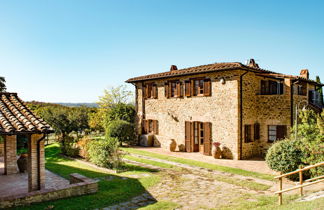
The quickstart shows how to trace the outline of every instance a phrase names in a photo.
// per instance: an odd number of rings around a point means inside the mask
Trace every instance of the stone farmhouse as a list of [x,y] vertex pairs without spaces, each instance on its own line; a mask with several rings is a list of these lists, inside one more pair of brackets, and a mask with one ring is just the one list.
[[222,158],[237,159],[247,159],[258,156],[263,156],[272,143],[287,136],[296,118],[296,109],[311,108],[320,113],[323,106],[320,101],[320,96],[318,89],[324,85],[310,79],[308,69],[301,70],[298,76],[287,75],[263,69],[252,59],[245,65],[239,62],[225,63],[217,63],[181,69],[174,65],[171,66],[170,71],[142,76],[129,79],[125,82],[131,83],[135,86],[137,119],[136,120],[136,132],[142,145],[168,147],[172,141],[176,143],[176,151],[199,152],[205,155],[211,155],[211,150],[213,143],[219,144],[222,151]]

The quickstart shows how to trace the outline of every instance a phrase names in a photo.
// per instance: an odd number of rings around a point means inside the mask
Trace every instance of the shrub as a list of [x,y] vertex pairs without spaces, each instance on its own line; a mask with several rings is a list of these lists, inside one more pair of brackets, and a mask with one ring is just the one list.
[[77,142],[77,145],[79,149],[79,156],[87,160],[89,160],[89,153],[88,153],[90,142],[91,144],[92,139],[86,136],[82,138]]
[[117,138],[121,145],[123,141],[124,142],[130,143],[134,141],[135,137],[134,129],[134,125],[126,121],[120,120],[117,120],[110,122],[106,129],[106,135],[109,137]]
[[88,150],[89,157],[91,162],[99,166],[109,168],[114,168],[118,169],[121,168],[122,164],[122,154],[119,150],[118,141],[118,139],[114,138],[110,138],[106,137],[106,139],[102,140],[94,140],[90,142]]
[[73,157],[77,157],[79,154],[79,149],[75,143],[73,137],[69,136],[65,136],[64,139],[64,141],[59,141],[62,153],[67,156]]
[[[266,157],[266,161],[268,165],[271,169],[279,172],[286,173],[293,171],[299,168],[300,165],[304,165],[302,161],[303,157],[303,154],[301,150],[297,141],[293,140],[286,139],[278,142],[272,145],[268,151]],[[297,179],[298,175],[294,176],[289,177],[292,179]]]

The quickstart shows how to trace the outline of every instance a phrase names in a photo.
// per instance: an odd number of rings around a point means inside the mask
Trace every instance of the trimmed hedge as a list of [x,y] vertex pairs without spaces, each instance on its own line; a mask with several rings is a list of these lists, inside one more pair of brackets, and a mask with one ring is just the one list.
[[[302,162],[303,157],[303,153],[299,146],[299,144],[297,141],[293,140],[286,139],[286,140],[279,141],[272,145],[268,151],[266,157],[266,161],[269,167],[273,170],[284,173],[287,173],[298,169],[300,165],[304,165],[303,160]],[[298,178],[298,175],[294,175],[289,178],[294,179]]]

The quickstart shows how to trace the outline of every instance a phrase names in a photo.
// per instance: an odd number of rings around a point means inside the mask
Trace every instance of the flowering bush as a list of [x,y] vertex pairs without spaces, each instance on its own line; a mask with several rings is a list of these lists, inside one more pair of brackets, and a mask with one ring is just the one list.
[[213,146],[218,147],[222,144],[219,142],[213,142]]

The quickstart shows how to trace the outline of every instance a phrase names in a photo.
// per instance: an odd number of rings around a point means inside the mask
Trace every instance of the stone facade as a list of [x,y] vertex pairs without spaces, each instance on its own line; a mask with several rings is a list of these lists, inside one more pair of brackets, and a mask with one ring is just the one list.
[[[241,159],[247,159],[256,156],[263,156],[272,143],[268,143],[268,126],[275,125],[286,125],[288,134],[295,117],[295,108],[298,103],[303,100],[308,104],[308,95],[302,96],[293,94],[293,82],[295,78],[285,77],[266,77],[258,74],[257,72],[243,70],[217,71],[186,76],[174,76],[170,79],[162,78],[146,81],[134,82],[136,89],[136,109],[137,113],[136,122],[136,130],[139,137],[142,141],[149,138],[143,135],[142,130],[143,120],[149,119],[158,121],[158,134],[154,134],[154,146],[160,146],[167,149],[172,139],[177,143],[177,151],[185,151],[185,121],[191,121],[212,122],[212,142],[221,142],[221,147],[226,153],[226,158]],[[198,78],[200,77],[211,78],[211,96],[195,96],[175,98],[167,98],[165,95],[165,82],[172,80],[177,80],[184,84],[184,82],[192,78]],[[260,94],[261,86],[261,80],[270,80],[283,83],[283,94],[265,95]],[[251,136],[254,136],[253,124],[259,124],[259,139],[247,143],[244,141],[245,125],[252,125],[252,130]],[[157,85],[158,95],[157,99],[152,98],[144,99],[143,94],[144,86],[152,82]],[[316,88],[311,83],[307,83],[307,91]]]
[[[146,119],[151,119],[158,120],[159,124],[159,134],[155,136],[154,145],[168,148],[169,140],[174,139],[177,143],[177,150],[184,150],[185,140],[185,121],[193,121],[212,122],[212,137],[213,141],[223,142],[221,144],[233,152],[232,156],[236,156],[237,141],[239,137],[238,134],[238,113],[239,106],[238,101],[239,93],[238,88],[239,71],[232,71],[230,72],[217,72],[207,75],[211,80],[211,87],[212,95],[207,97],[200,97],[198,96],[178,98],[166,98],[164,95],[164,86],[165,80],[159,80],[155,81],[158,87],[158,99],[149,99],[143,100],[142,83],[137,84],[137,94],[138,98],[137,111],[138,116],[137,127],[138,135],[142,132],[142,121],[144,114]],[[193,77],[187,76],[186,77],[172,78],[181,82]],[[226,83],[222,84],[219,78],[226,78]],[[194,77],[201,77],[206,75],[202,74]]]

